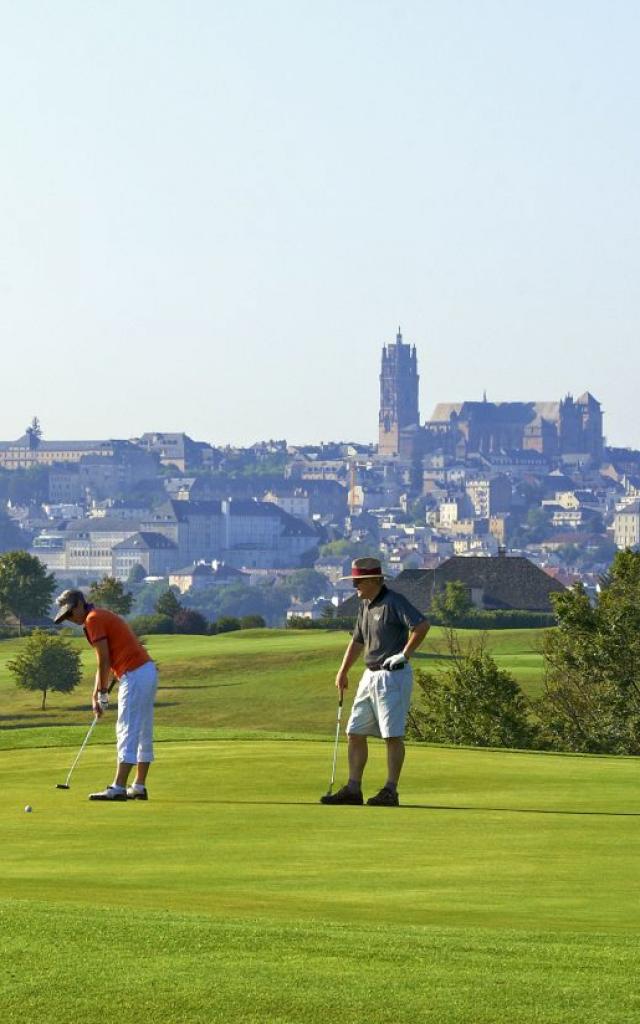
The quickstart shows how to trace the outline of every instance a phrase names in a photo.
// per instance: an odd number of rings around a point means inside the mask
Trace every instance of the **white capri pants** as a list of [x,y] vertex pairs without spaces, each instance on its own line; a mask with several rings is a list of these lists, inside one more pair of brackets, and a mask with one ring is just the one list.
[[157,685],[157,670],[154,661],[149,661],[133,671],[127,672],[119,679],[118,714],[116,730],[118,761],[130,764],[153,761],[153,725],[154,701]]

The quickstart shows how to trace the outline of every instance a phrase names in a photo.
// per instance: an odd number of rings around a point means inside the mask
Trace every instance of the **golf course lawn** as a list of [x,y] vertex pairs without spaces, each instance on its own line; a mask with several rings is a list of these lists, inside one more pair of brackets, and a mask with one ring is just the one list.
[[[211,636],[151,636],[145,641],[160,670],[156,721],[167,737],[175,729],[197,730],[205,739],[211,729],[326,735],[330,731],[332,711],[328,711],[335,675],[349,637],[343,632],[272,630],[250,630]],[[51,726],[81,726],[87,715],[87,700],[95,670],[95,656],[82,637],[72,640],[81,654],[85,681],[71,694],[49,693],[46,712],[40,710],[40,694],[17,690],[7,666],[24,641],[0,641],[0,748],[6,740],[1,727],[35,728],[45,725],[48,734]],[[501,668],[511,672],[529,696],[537,695],[541,690],[543,670],[541,653],[542,630],[502,630],[485,633],[487,646]],[[416,669],[435,670],[446,668],[449,662],[443,631],[434,627],[414,662]],[[349,694],[353,694],[362,667],[353,666]],[[478,639],[477,631],[458,631],[464,643]],[[51,737],[45,734],[40,741],[49,742]]]
[[[409,745],[399,808],[325,807],[317,802],[330,781],[336,710],[333,680],[346,635],[308,632],[249,631],[215,637],[153,637],[148,647],[160,665],[156,755],[148,802],[90,803],[86,794],[113,779],[115,708],[99,723],[66,791],[59,790],[92,720],[88,706],[93,654],[82,646],[85,681],[74,694],[51,694],[46,712],[39,711],[39,694],[17,691],[6,666],[21,641],[0,643],[0,837],[0,1020],[5,1024],[327,1024],[430,1022],[438,1024],[617,1024],[640,1021],[639,949],[640,925],[640,760]],[[531,671],[531,686],[541,682],[540,633],[507,631],[487,637],[495,658],[515,672]],[[366,776],[368,796],[386,779],[382,744],[374,741]],[[433,631],[421,664],[446,666],[441,634]],[[338,782],[346,776],[345,740],[339,748]]]
[[[75,753],[67,747],[0,751],[2,864],[0,909],[2,1020],[6,1022],[121,1022],[353,1022],[628,1022],[640,1019],[638,967],[640,820],[637,760],[409,746],[399,809],[320,806],[318,798],[329,782],[333,741],[252,739],[159,742],[148,803],[100,804],[87,802],[87,792],[111,780],[113,750],[103,743],[88,747],[67,791],[57,790]],[[383,749],[375,743],[367,772],[370,793],[384,778]]]

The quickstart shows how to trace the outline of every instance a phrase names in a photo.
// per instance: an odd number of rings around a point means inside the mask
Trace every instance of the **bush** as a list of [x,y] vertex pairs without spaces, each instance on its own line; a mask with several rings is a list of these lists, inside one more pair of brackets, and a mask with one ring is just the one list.
[[228,616],[222,617],[216,622],[216,633],[222,633],[239,630],[241,629],[241,620],[235,617]]
[[241,629],[249,629],[266,628],[266,623],[264,618],[260,615],[254,615],[246,615],[241,617],[240,620]]
[[202,635],[206,635],[209,631],[209,625],[205,617],[197,611],[190,609],[183,608],[173,616],[174,631],[179,634]]
[[[538,629],[551,628],[557,624],[557,618],[554,613],[520,610],[498,610],[492,611],[478,609],[470,610],[455,621],[456,628],[485,630],[502,629],[525,629],[534,628]],[[431,625],[447,626],[451,625],[430,609],[426,614]]]
[[167,616],[156,614],[150,615],[142,615],[132,618],[129,622],[130,627],[137,636],[149,634],[171,634],[175,632],[174,623],[172,619]]
[[304,630],[312,629],[323,630],[340,630],[349,632],[353,631],[355,624],[355,618],[338,616],[328,619],[324,619],[312,620],[308,618],[300,616],[290,616],[286,622],[286,628]]
[[408,736],[423,741],[489,747],[527,748],[536,746],[537,730],[530,720],[528,703],[514,679],[497,665],[484,649],[482,641],[473,645],[466,652],[461,649],[456,634],[449,631],[449,648],[453,663],[447,671],[432,673],[417,671],[416,678],[419,694],[408,718]]

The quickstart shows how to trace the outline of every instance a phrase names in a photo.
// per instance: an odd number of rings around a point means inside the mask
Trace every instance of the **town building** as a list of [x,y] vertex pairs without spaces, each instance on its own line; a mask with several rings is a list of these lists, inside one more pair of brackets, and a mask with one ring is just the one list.
[[[527,558],[501,554],[494,557],[453,556],[434,569],[406,569],[393,579],[386,581],[389,588],[404,595],[424,614],[428,614],[434,594],[444,590],[447,582],[460,582],[464,584],[475,607],[484,610],[521,610],[551,613],[553,609],[550,598],[553,593],[563,592],[565,588]],[[358,598],[354,596],[340,606],[340,613],[348,616],[357,614]]]
[[399,326],[395,343],[383,346],[380,377],[379,433],[378,452],[380,456],[391,456],[411,454],[413,445],[412,432],[418,431],[420,423],[419,410],[419,378],[417,370],[417,355],[415,346],[404,343]]
[[614,518],[614,543],[618,549],[636,548],[640,543],[640,499],[626,505],[616,512]]

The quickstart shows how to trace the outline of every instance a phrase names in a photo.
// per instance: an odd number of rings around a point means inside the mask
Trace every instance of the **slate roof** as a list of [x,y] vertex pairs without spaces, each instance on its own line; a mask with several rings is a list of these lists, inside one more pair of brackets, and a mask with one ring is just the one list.
[[640,514],[640,500],[631,503],[626,506],[616,513],[617,516],[630,515],[636,515]]
[[[388,588],[402,594],[423,613],[428,612],[433,594],[444,588],[447,582],[461,581],[466,587],[483,591],[483,607],[488,610],[509,609],[548,612],[553,611],[549,597],[550,593],[564,591],[564,586],[546,574],[527,558],[517,556],[479,557],[452,556],[435,569],[407,569],[391,580],[387,581]],[[356,615],[358,606],[358,598],[354,595],[339,607],[345,615]]]
[[97,533],[123,532],[136,533],[140,524],[139,521],[133,518],[129,519],[112,517],[103,517],[97,516],[75,521],[67,527],[67,536],[72,537],[78,534]]
[[[231,516],[278,518],[283,523],[285,536],[317,536],[316,530],[304,521],[289,514],[273,503],[242,499],[233,499],[229,505],[229,512]],[[160,507],[155,514],[149,516],[144,522],[173,520],[186,522],[191,515],[213,517],[222,515],[222,502],[218,500],[201,500],[189,501],[169,500]]]
[[129,537],[113,546],[113,550],[119,550],[123,549],[128,550],[132,548],[148,550],[177,550],[177,545],[171,539],[160,533],[143,531],[135,533]]

